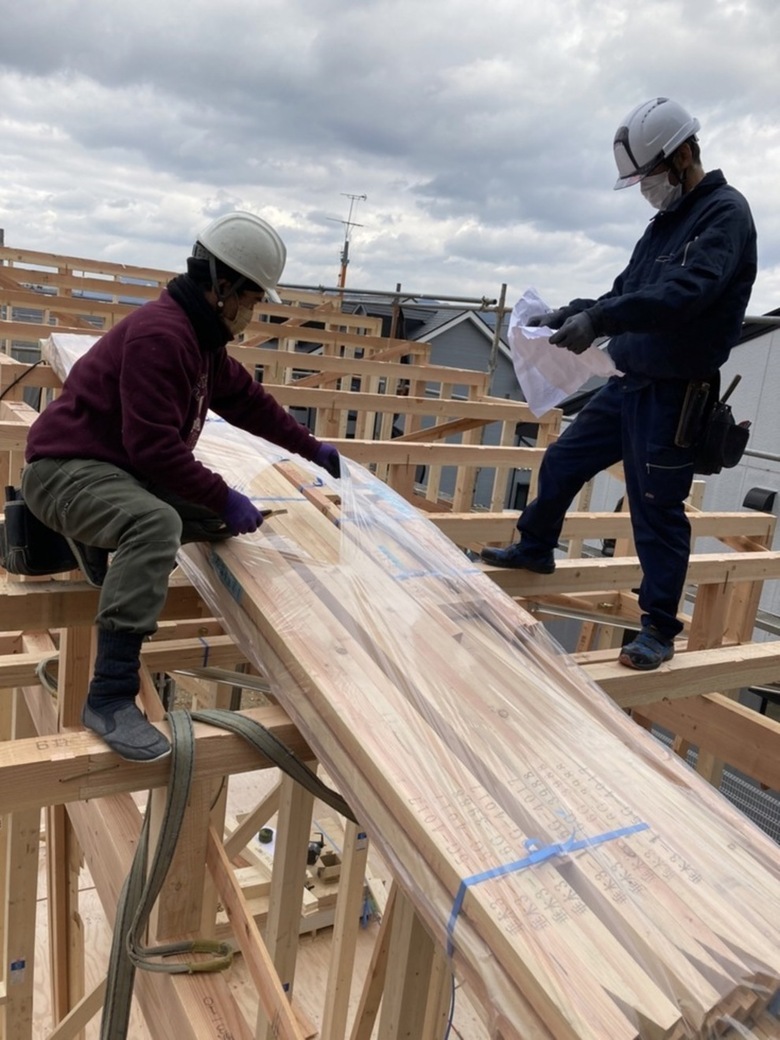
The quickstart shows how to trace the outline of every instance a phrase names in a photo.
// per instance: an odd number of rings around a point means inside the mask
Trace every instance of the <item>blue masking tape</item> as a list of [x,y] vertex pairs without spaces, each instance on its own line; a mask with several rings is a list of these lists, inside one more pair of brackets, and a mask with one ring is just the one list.
[[453,951],[452,938],[457,918],[460,912],[468,888],[484,881],[518,871],[548,860],[558,855],[563,855],[631,835],[649,828],[648,823],[641,823],[609,832],[590,838],[586,838],[575,841],[573,835],[567,841],[540,847],[531,839],[526,840],[525,844],[530,850],[529,855],[519,860],[493,868],[489,870],[462,880],[454,901],[447,928],[447,955],[451,958]]

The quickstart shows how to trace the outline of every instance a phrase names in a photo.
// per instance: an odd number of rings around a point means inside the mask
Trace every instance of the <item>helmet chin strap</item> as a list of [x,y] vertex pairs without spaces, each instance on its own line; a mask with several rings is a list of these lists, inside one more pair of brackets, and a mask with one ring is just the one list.
[[676,183],[682,187],[683,193],[685,193],[686,187],[686,181],[689,170],[686,166],[679,170],[675,165],[674,160],[675,152],[668,158],[669,170],[674,176]]
[[223,294],[220,288],[217,276],[215,256],[212,254],[208,257],[209,263],[209,270],[211,278],[212,289],[218,299],[216,305],[219,312],[223,309],[226,302],[233,295],[238,296],[242,285],[247,280],[245,276],[239,277],[237,281],[231,284],[228,292]]

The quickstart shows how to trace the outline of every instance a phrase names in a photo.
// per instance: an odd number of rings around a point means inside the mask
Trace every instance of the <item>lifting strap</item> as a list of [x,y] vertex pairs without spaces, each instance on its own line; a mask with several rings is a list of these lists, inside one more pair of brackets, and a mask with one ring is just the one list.
[[[357,822],[345,799],[321,781],[314,772],[268,730],[256,721],[225,709],[210,709],[190,713],[183,710],[172,710],[167,716],[170,726],[172,747],[170,780],[157,845],[147,874],[149,818],[148,805],[134,859],[118,901],[99,1040],[126,1040],[136,969],[174,974],[225,970],[233,960],[230,944],[206,940],[183,941],[150,948],[143,946],[140,939],[172,861],[188,802],[194,767],[195,744],[192,720],[220,727],[240,735],[293,779],[348,819]],[[177,955],[212,954],[205,960],[170,961],[165,959]]]

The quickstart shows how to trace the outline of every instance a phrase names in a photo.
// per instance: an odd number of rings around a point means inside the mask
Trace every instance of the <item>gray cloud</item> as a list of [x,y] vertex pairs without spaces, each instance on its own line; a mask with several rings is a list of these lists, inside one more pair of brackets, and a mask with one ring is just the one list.
[[124,6],[97,0],[39,0],[34,4],[7,5],[0,44],[1,135],[4,175],[0,183],[0,222],[11,245],[179,269],[198,228],[217,213],[242,206],[260,212],[278,226],[288,245],[287,281],[334,285],[348,204],[345,193],[363,194],[352,235],[349,285],[392,289],[398,281],[419,291],[494,296],[506,281],[510,300],[532,283],[552,301],[604,292],[621,268],[650,213],[637,191],[613,192],[612,134],[619,120],[637,101],[661,93],[676,97],[700,117],[704,165],[721,167],[751,201],[759,231],[761,271],[750,310],[780,307],[780,222],[774,203],[774,173],[780,153],[776,41],[780,36],[780,11],[772,0],[676,0],[627,5],[621,0],[498,0],[485,8],[460,0],[254,0],[137,1]]

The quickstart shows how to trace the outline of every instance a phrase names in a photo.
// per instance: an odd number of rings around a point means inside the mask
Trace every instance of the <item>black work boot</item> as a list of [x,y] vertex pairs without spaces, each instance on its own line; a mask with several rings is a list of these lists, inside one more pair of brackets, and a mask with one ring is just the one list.
[[480,557],[482,561],[495,566],[528,570],[540,574],[552,574],[555,570],[555,560],[552,550],[531,551],[523,547],[522,543],[518,542],[504,548],[486,547],[481,550]]
[[110,748],[125,759],[135,761],[152,761],[167,756],[171,750],[169,742],[146,718],[134,702],[140,686],[140,651],[145,636],[139,633],[98,629],[98,646],[93,676],[82,713],[82,724],[103,738]]

